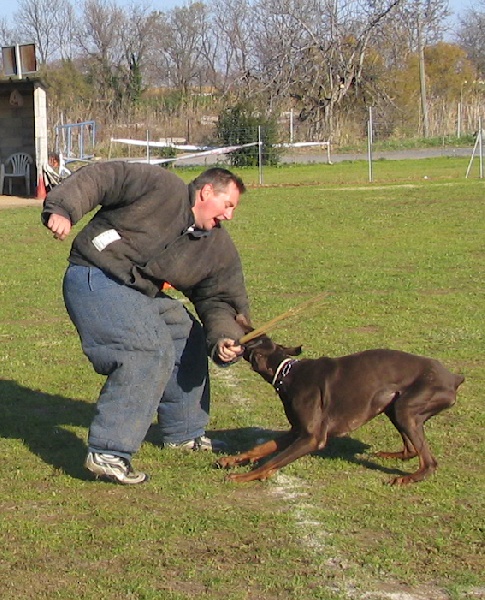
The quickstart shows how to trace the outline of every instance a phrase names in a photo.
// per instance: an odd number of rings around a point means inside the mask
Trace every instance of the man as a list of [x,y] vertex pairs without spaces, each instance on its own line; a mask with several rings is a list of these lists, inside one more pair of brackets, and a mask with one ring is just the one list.
[[[48,194],[44,202],[42,220],[58,240],[64,240],[75,223],[95,208],[100,208],[74,239],[64,280],[63,292],[66,308],[79,334],[83,349],[97,373],[108,376],[98,399],[95,415],[89,430],[86,468],[95,475],[121,484],[137,484],[146,481],[147,475],[132,468],[131,457],[139,448],[156,413],[164,446],[214,450],[216,441],[205,436],[209,410],[208,353],[218,364],[230,364],[242,353],[236,341],[243,333],[234,318],[237,313],[249,314],[248,302],[239,255],[221,222],[232,218],[245,187],[241,179],[226,169],[208,169],[188,185],[175,175],[158,166],[113,161],[85,167],[74,173]],[[167,281],[192,301],[202,324],[191,315],[181,302],[162,292]]]
[[71,171],[65,166],[65,162],[61,154],[54,152],[48,153],[48,165],[58,174],[60,178],[64,178],[70,175]]

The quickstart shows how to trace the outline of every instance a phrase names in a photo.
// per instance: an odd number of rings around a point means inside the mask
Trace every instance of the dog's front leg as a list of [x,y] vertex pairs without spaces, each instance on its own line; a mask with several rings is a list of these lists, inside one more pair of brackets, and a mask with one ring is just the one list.
[[277,470],[303,456],[320,448],[317,438],[313,437],[299,437],[289,446],[283,451],[264,464],[246,473],[238,474],[229,474],[228,479],[235,482],[246,482],[254,480],[265,480],[272,476]]
[[229,468],[238,465],[243,465],[249,463],[253,463],[269,455],[283,450],[294,441],[296,434],[290,430],[277,438],[256,446],[250,450],[239,454],[220,458],[217,462],[218,466],[225,468]]

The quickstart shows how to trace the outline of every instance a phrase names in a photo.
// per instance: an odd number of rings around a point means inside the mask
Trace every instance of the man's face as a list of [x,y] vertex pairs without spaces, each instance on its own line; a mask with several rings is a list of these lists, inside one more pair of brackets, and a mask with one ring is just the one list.
[[235,209],[239,201],[240,193],[235,183],[231,181],[224,191],[216,191],[212,184],[206,184],[201,189],[196,192],[196,197],[195,204],[192,210],[194,214],[196,227],[208,231],[215,227],[223,220],[231,220]]

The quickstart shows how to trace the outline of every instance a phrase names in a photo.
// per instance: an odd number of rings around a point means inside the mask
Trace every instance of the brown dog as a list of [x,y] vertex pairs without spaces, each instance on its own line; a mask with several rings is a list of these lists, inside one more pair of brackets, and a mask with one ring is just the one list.
[[[291,359],[301,353],[301,347],[289,348],[278,345],[264,334],[245,344],[244,357],[251,365],[252,369],[273,385],[282,401],[286,415],[291,425],[290,431],[275,439],[240,454],[219,459],[219,466],[227,468],[242,464],[253,463],[271,454],[278,453],[263,464],[246,473],[229,475],[230,479],[237,482],[267,479],[278,469],[311,452],[323,449],[330,437],[342,436],[356,429],[381,413],[385,413],[402,436],[404,447],[401,452],[378,452],[378,456],[405,460],[418,456],[419,469],[411,474],[394,478],[390,484],[404,484],[421,481],[436,471],[437,463],[426,442],[423,425],[427,420],[455,403],[457,389],[465,378],[452,373],[436,360],[395,350],[375,349],[337,358],[322,357],[317,359]],[[242,318],[237,319],[247,332],[253,331]]]

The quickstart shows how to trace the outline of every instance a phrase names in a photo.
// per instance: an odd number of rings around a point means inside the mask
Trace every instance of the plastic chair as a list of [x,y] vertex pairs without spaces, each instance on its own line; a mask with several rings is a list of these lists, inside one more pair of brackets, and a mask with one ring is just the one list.
[[23,179],[25,183],[25,187],[27,196],[31,196],[31,189],[30,166],[33,162],[33,158],[29,154],[23,153],[15,153],[8,157],[4,164],[1,165],[0,182],[0,193],[3,193],[3,190],[6,179],[9,185],[9,194],[12,195],[12,184],[13,180]]

